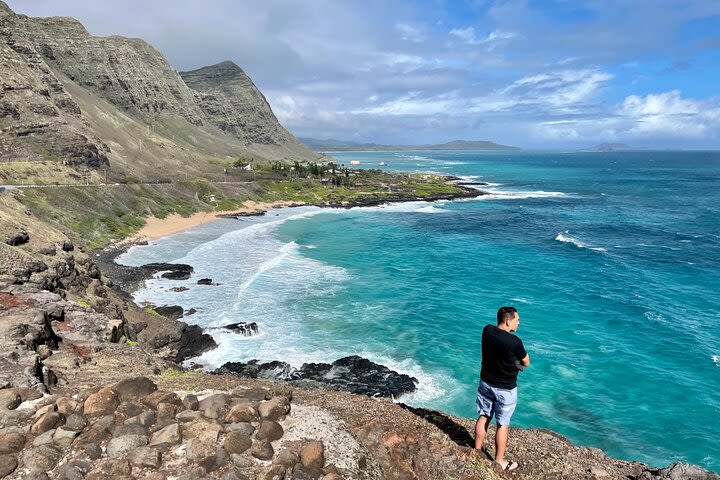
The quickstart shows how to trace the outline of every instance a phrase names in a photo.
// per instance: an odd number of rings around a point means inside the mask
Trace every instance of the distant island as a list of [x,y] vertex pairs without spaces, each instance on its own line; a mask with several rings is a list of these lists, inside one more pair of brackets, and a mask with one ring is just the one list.
[[441,144],[417,145],[389,145],[373,143],[366,143],[340,140],[330,139],[323,140],[319,139],[298,137],[299,141],[312,150],[317,152],[336,151],[401,151],[424,150],[442,151],[463,150],[488,151],[517,151],[522,150],[517,147],[498,144],[490,141],[473,141],[457,140]]
[[603,152],[609,152],[632,151],[639,151],[646,149],[642,147],[637,147],[631,146],[627,144],[621,143],[602,143],[588,149],[582,151]]

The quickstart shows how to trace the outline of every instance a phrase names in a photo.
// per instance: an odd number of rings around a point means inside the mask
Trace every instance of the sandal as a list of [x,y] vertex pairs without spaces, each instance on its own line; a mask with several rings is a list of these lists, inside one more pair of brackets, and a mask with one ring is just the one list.
[[493,462],[497,465],[504,471],[511,471],[517,469],[519,465],[517,462],[512,461],[508,461],[508,462],[503,468],[503,465],[497,462]]

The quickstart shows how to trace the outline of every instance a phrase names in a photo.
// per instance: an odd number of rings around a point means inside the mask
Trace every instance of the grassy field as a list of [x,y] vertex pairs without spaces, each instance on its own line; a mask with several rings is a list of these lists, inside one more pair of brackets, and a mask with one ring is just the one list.
[[257,168],[253,173],[255,180],[244,183],[211,182],[205,179],[184,180],[160,185],[127,184],[98,186],[23,189],[22,202],[39,218],[66,232],[70,237],[91,249],[100,248],[137,232],[145,223],[145,218],[151,216],[162,218],[173,212],[184,216],[200,211],[224,211],[238,209],[248,200],[270,202],[279,200],[307,204],[337,204],[406,199],[458,194],[462,190],[443,177],[432,175],[393,174],[377,171],[336,171],[334,175],[322,170],[314,174],[268,164]]

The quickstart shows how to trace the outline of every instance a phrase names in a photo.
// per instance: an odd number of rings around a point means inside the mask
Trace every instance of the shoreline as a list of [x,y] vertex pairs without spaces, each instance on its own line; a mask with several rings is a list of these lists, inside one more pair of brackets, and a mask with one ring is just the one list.
[[139,244],[143,242],[156,240],[168,236],[181,233],[191,228],[222,218],[231,218],[239,216],[252,216],[261,215],[272,209],[294,206],[298,204],[286,201],[279,201],[268,203],[249,200],[244,203],[244,207],[232,210],[212,211],[205,211],[197,212],[185,217],[175,213],[170,214],[164,218],[150,217],[145,218],[146,223],[139,231],[107,247],[118,247],[126,243],[130,245]]

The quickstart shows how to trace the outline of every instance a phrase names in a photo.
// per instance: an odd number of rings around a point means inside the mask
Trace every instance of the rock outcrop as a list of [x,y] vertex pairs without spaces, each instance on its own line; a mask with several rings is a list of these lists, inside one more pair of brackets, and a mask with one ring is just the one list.
[[[69,168],[60,176],[53,176],[49,165],[44,172],[46,181],[78,182],[91,176],[93,170],[108,167],[117,177],[121,172],[126,179],[133,162],[137,174],[159,178],[168,175],[168,165],[179,174],[178,157],[188,164],[186,169],[207,176],[208,158],[215,156],[242,156],[247,158],[314,160],[318,157],[281,126],[264,97],[239,67],[229,62],[186,73],[184,79],[157,50],[143,40],[118,36],[94,37],[77,20],[67,17],[36,18],[17,14],[1,2],[0,20],[0,161],[64,162]],[[16,166],[12,173],[31,171],[39,179],[39,168],[23,169]],[[198,165],[190,164],[193,154],[206,158]],[[148,133],[143,144],[137,134],[146,129]],[[124,132],[117,130],[119,121],[125,125]]]
[[16,15],[3,3],[0,13],[0,161],[53,161],[64,160],[78,167],[98,168],[108,163],[109,148],[93,131],[83,117],[80,109],[63,85],[45,62],[35,45],[26,35],[27,30],[22,26],[26,17]]
[[227,373],[250,378],[261,378],[285,381],[306,386],[318,385],[333,389],[366,395],[372,397],[386,397],[395,398],[407,393],[415,391],[417,387],[417,379],[394,371],[384,366],[358,356],[349,356],[336,360],[332,364],[322,363],[311,363],[303,364],[299,369],[295,369],[285,362],[276,361],[264,363],[259,363],[256,359],[246,363],[238,362],[227,362],[214,373]]

